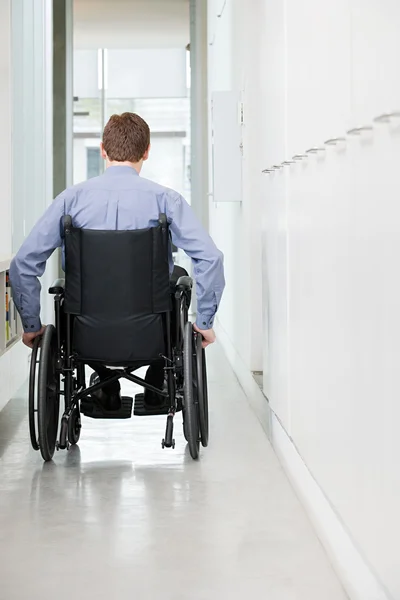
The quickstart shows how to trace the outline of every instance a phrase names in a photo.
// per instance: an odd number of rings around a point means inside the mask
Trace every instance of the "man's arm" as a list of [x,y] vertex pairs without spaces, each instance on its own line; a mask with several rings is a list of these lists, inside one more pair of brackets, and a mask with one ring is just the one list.
[[218,249],[211,238],[198,221],[189,205],[180,195],[171,196],[169,204],[170,213],[168,215],[173,243],[179,248],[183,249],[191,258],[194,264],[194,277],[196,281],[197,301],[198,312],[196,321],[196,325],[199,330],[209,330],[213,328],[215,314],[219,306],[225,285],[223,262],[223,254]]
[[50,206],[35,226],[24,242],[10,265],[10,281],[12,288],[14,301],[21,318],[25,333],[33,334],[41,331],[40,310],[40,294],[41,286],[38,278],[43,275],[47,260],[56,248],[61,246],[62,241],[61,234],[62,218],[64,214],[64,198],[59,196]]

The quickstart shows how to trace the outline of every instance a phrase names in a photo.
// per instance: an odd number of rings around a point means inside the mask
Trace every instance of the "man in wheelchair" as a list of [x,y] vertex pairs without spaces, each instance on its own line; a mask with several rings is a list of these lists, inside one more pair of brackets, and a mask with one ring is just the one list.
[[[132,415],[132,398],[121,398],[120,378],[125,378],[144,386],[144,394],[136,395],[134,413],[140,415],[167,414],[167,428],[163,446],[173,446],[172,432],[174,412],[183,409],[185,434],[193,458],[197,458],[199,441],[206,445],[208,434],[207,395],[204,348],[215,341],[213,322],[224,289],[223,256],[196,218],[190,207],[178,193],[141,177],[140,172],[150,150],[150,131],[147,123],[136,114],[113,115],[104,129],[101,151],[107,167],[103,175],[67,189],[57,197],[30,233],[12,262],[9,272],[14,300],[24,328],[23,342],[33,348],[30,382],[30,429],[33,448],[41,450],[44,460],[51,460],[56,448],[66,448],[79,440],[82,413],[94,418],[126,418]],[[40,281],[48,259],[57,247],[61,247],[65,280],[58,280],[49,291],[55,298],[55,326],[42,327],[40,316]],[[182,249],[193,259],[198,309],[196,323],[192,326],[188,321],[192,282],[184,269],[173,265],[171,243]],[[57,441],[60,396],[64,396],[65,408]],[[92,367],[95,372],[87,389],[85,381],[85,365]],[[132,373],[139,367],[149,365],[144,381]]]

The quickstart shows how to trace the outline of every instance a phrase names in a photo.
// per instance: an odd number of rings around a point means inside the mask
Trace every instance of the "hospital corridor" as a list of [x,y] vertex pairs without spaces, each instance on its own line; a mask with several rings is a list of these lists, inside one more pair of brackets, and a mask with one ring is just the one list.
[[0,600],[159,600],[400,600],[400,469],[400,345],[400,286],[397,274],[400,251],[400,3],[389,0],[0,0],[0,178],[2,197],[0,204]]

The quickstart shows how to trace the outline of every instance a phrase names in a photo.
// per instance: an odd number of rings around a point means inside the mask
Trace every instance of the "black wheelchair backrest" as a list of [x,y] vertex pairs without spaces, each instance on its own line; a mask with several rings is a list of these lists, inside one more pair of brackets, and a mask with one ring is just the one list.
[[165,215],[160,215],[159,226],[147,229],[123,231],[104,231],[75,228],[69,216],[64,221],[66,259],[65,265],[66,275],[64,309],[67,314],[74,315],[73,336],[73,349],[82,360],[105,362],[112,364],[130,363],[155,358],[165,350],[165,329],[163,315],[171,310],[169,286],[169,246],[168,227]]

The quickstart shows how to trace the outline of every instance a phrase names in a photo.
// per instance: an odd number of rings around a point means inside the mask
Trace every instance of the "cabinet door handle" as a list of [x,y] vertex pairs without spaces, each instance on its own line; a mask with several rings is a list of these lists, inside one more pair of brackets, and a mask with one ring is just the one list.
[[289,160],[291,161],[286,161],[282,162],[282,166],[290,166],[290,165],[295,163],[295,161],[293,160]]
[[325,148],[321,147],[313,147],[307,150],[306,151],[307,154],[317,154],[319,152],[325,151]]
[[377,123],[385,123],[389,122],[393,118],[400,118],[400,111],[396,111],[389,113],[385,113],[374,118],[374,122]]
[[325,141],[324,144],[327,145],[335,145],[339,143],[345,142],[347,140],[343,137],[338,137],[334,138],[331,138]]
[[272,168],[274,170],[278,170],[282,168],[282,165],[273,165]]
[[261,173],[272,173],[273,171],[273,169],[265,169],[261,171],[263,172]]
[[308,158],[308,155],[306,154],[297,154],[292,157],[292,160],[295,162],[299,160],[301,160],[305,158]]
[[223,5],[219,13],[218,15],[217,13],[217,18],[221,18],[223,14],[227,1],[228,0],[225,0]]
[[371,131],[373,130],[373,126],[368,125],[366,126],[365,126],[353,128],[347,131],[347,135],[358,135],[366,131]]

